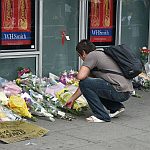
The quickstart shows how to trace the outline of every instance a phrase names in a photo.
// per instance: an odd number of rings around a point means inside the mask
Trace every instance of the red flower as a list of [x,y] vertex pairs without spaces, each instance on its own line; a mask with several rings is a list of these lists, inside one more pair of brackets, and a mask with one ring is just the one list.
[[19,71],[18,73],[18,77],[21,77],[24,73],[24,71]]
[[26,68],[23,69],[24,73],[30,73],[30,69]]

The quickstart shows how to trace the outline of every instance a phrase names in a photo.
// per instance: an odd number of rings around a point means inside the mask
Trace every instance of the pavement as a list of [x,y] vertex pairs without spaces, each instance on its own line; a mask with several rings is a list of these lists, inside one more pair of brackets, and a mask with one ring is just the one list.
[[0,143],[0,150],[150,150],[150,92],[140,91],[136,92],[142,96],[142,98],[132,97],[127,101],[124,104],[126,108],[125,112],[117,118],[113,118],[111,122],[103,123],[90,123],[86,122],[85,118],[92,113],[88,110],[84,116],[77,116],[73,121],[69,121],[58,119],[54,122],[51,122],[47,120],[41,119],[34,123],[49,130],[47,135],[40,138],[28,140],[23,141],[9,144]]

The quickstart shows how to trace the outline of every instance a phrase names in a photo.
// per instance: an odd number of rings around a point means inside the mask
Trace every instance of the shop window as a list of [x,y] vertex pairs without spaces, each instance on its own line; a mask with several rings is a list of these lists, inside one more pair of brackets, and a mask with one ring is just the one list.
[[[58,75],[63,71],[72,69],[77,70],[78,66],[78,60],[75,47],[78,41],[78,31],[79,1],[77,0],[44,0],[43,3],[44,7],[43,8],[44,12],[43,17],[44,15],[43,22],[43,76],[47,76],[49,72],[51,72]],[[67,39],[66,37],[67,34]]]
[[139,48],[146,47],[144,46],[148,47],[149,26],[149,15],[150,1],[148,0],[123,0],[122,3],[122,15],[121,22],[122,26],[121,37],[121,43],[124,43],[128,45],[135,53],[139,55]]

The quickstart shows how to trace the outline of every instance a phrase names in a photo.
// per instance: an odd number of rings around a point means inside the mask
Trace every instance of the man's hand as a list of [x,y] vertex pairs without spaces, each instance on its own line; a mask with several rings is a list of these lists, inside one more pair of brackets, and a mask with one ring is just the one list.
[[81,96],[81,92],[79,86],[76,91],[70,98],[65,105],[67,107],[71,109],[72,108],[75,101],[75,100]]
[[73,107],[74,101],[72,100],[70,100],[64,105],[70,109]]

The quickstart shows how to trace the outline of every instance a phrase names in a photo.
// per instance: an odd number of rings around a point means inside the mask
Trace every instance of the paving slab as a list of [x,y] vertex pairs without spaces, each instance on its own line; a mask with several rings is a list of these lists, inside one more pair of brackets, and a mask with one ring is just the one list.
[[146,144],[150,145],[150,132],[145,132],[147,133],[143,133],[139,135],[133,135],[132,138],[136,139],[144,144],[148,145]]
[[83,127],[77,128],[65,131],[60,131],[60,134],[68,135],[74,137],[91,141],[92,142],[106,141],[121,138],[128,136],[144,133],[144,131],[138,129],[130,128],[132,127],[123,126],[118,124],[110,123],[92,123],[85,127]]
[[138,140],[131,137],[127,137],[125,138],[119,139],[111,141],[110,141],[103,143],[97,143],[93,144],[91,143],[87,145],[71,149],[74,150],[148,150],[150,149],[150,145],[148,144],[143,143],[143,142]]
[[51,133],[50,131],[48,135],[41,138],[33,139],[19,142],[10,144],[0,144],[0,150],[10,150],[10,148],[11,146],[11,149],[16,150],[28,149],[29,150],[61,150],[69,149],[77,147],[80,145],[81,147],[90,143],[91,143],[90,141],[82,139],[76,138],[62,134],[55,132]]
[[119,124],[123,126],[130,127],[135,129],[139,129],[145,131],[150,131],[149,126],[150,128],[150,119],[148,120],[147,121],[144,117],[142,118],[138,118],[134,117],[136,118],[131,117],[133,118],[122,116],[121,118],[117,118],[112,120],[113,123]]

